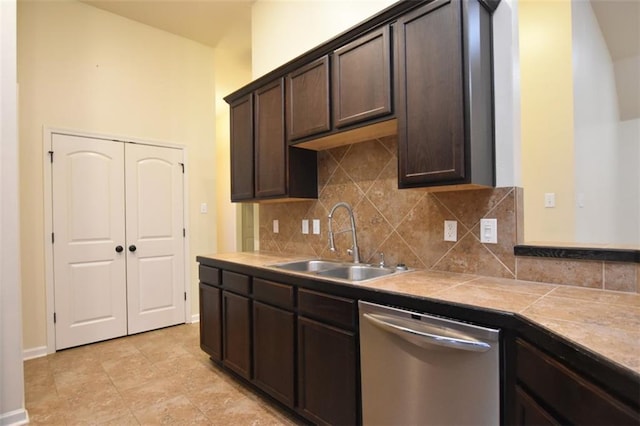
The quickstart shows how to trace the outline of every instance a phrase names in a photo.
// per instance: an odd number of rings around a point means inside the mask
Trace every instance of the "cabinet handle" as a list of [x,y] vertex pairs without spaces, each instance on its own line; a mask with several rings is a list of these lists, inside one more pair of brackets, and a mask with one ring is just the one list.
[[138,248],[134,245],[130,245],[128,249],[129,249],[130,252],[135,252],[137,249]]
[[121,253],[124,249],[121,245],[117,245],[119,246],[116,246],[115,250],[117,253]]

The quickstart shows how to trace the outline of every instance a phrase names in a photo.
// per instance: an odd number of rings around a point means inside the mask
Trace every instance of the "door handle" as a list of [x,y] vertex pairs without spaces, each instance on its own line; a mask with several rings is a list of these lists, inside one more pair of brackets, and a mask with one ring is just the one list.
[[117,245],[119,246],[116,246],[115,250],[117,253],[121,253],[124,249],[121,245]]
[[137,249],[138,248],[134,245],[130,245],[128,249],[129,249],[130,252],[135,252]]
[[416,322],[412,320],[404,319],[378,314],[371,314],[367,313],[362,316],[377,327],[400,337],[415,345],[423,347],[441,347],[472,352],[485,352],[491,349],[491,345],[460,333],[454,333],[457,335],[447,335],[446,330],[441,327],[432,327],[427,324]]

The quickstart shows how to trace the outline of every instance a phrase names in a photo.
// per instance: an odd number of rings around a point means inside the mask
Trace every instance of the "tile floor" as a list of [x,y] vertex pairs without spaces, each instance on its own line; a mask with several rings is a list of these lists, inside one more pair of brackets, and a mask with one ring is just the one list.
[[266,401],[250,392],[232,378],[217,368],[199,348],[199,327],[197,323],[172,327],[62,351],[25,362],[25,384],[26,404],[31,424],[62,425],[155,425],[159,424],[212,425],[293,425],[296,421]]

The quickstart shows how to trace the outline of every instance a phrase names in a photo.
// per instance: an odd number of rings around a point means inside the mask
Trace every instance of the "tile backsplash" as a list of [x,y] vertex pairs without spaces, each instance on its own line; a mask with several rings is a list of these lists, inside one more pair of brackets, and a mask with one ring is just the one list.
[[[337,202],[345,201],[353,207],[361,258],[363,262],[378,263],[382,251],[388,265],[403,263],[410,267],[508,278],[628,292],[640,292],[640,264],[531,257],[515,257],[512,247],[523,240],[522,188],[513,187],[443,192],[429,192],[424,189],[397,189],[397,138],[393,136],[318,152],[318,200],[260,204],[259,223],[260,250],[317,257],[351,260],[345,251],[351,247],[351,232],[336,234],[336,253],[329,252],[328,243],[328,213]],[[497,244],[480,243],[480,222],[482,218],[497,218],[498,236]],[[349,229],[347,210],[337,209],[334,215],[334,231]],[[444,241],[444,220],[457,220],[457,242]],[[302,219],[320,219],[320,235],[302,234]],[[279,233],[273,233],[273,219],[279,220]]]
[[[330,252],[328,246],[328,214],[333,205],[342,200],[353,207],[361,258],[365,262],[378,263],[380,252],[384,252],[386,264],[404,263],[410,267],[510,278],[516,278],[516,259],[513,252],[522,224],[521,189],[514,187],[443,192],[428,192],[423,189],[397,189],[397,138],[394,136],[318,152],[319,200],[266,204],[260,205],[259,238],[261,250],[349,260],[346,250],[351,247],[351,232],[336,235],[336,253]],[[498,225],[498,244],[484,244],[480,242],[480,222],[481,218],[496,218]],[[301,219],[320,219],[322,232],[318,235],[301,233]],[[457,220],[458,241],[453,242],[444,241],[444,220]],[[349,229],[347,210],[340,209],[334,213],[334,231]],[[275,218],[279,221],[279,233],[273,233],[272,223]]]

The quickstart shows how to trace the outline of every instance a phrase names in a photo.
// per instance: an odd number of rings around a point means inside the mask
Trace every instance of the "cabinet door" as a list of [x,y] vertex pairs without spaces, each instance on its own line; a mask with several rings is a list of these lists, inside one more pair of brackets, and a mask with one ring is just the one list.
[[333,111],[335,127],[339,128],[391,113],[391,71],[389,27],[385,26],[335,51],[333,59]]
[[223,309],[223,361],[224,365],[245,378],[250,379],[251,355],[251,322],[250,299],[246,297],[223,291],[222,295]]
[[250,94],[230,104],[230,134],[231,140],[230,144],[231,170],[231,200],[235,201],[248,200],[254,198],[254,156],[253,111],[253,96]]
[[288,135],[289,141],[313,135],[330,130],[330,119],[329,110],[330,106],[329,91],[329,58],[325,56],[293,72],[287,76],[287,103]]
[[547,408],[556,418],[562,417],[562,424],[597,425],[621,425],[640,424],[640,413],[582,375],[537,348],[524,340],[516,339],[516,377],[519,385],[527,390],[527,394],[533,397]]
[[286,180],[286,147],[284,121],[284,89],[283,78],[260,89],[255,92],[255,172],[256,176],[255,187],[255,198],[281,196],[287,193]]
[[437,0],[399,19],[397,24],[398,86],[398,132],[399,186],[404,187],[465,179],[465,140],[462,57],[461,4],[459,0]]
[[253,301],[253,347],[254,383],[275,398],[290,407],[294,407],[294,314],[259,302]]
[[200,345],[201,349],[211,356],[212,359],[219,361],[222,359],[222,337],[221,322],[222,318],[221,301],[221,290],[215,287],[200,282],[199,287],[200,321]]
[[308,417],[317,423],[352,425],[357,423],[358,402],[359,398],[357,384],[356,351],[356,338],[354,332],[349,332],[301,317],[298,317],[298,406],[303,415]]
[[546,426],[559,425],[562,423],[555,419],[545,410],[530,396],[521,388],[517,386],[516,391],[516,407],[517,419],[516,424],[523,426]]

